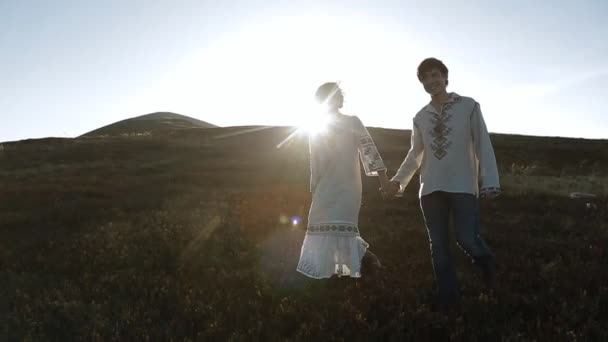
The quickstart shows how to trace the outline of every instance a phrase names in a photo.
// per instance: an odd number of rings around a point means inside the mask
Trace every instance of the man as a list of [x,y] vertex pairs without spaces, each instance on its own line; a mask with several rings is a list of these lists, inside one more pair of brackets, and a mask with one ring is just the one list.
[[405,159],[391,181],[394,186],[384,189],[384,195],[401,195],[416,171],[420,168],[420,203],[430,242],[435,279],[438,287],[439,303],[443,308],[459,303],[460,292],[449,249],[448,227],[451,215],[453,220],[458,244],[474,261],[481,269],[486,286],[492,288],[495,274],[494,255],[480,235],[479,203],[477,198],[495,198],[500,192],[499,179],[493,147],[478,103],[471,98],[447,92],[448,78],[448,69],[439,59],[427,58],[419,65],[417,75],[425,90],[431,97],[430,103],[421,109],[414,117],[411,139],[411,147]]

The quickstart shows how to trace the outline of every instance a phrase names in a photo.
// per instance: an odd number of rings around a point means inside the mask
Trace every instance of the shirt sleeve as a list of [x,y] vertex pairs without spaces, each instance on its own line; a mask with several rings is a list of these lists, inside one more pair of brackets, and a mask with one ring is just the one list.
[[420,166],[424,155],[424,147],[421,130],[414,120],[411,136],[410,150],[394,176],[391,180],[400,182],[400,187],[398,195],[402,195],[407,185]]
[[476,157],[479,163],[479,173],[480,189],[490,189],[495,190],[500,188],[499,177],[495,155],[488,131],[484,120],[482,114],[479,103],[475,103],[475,106],[471,115],[471,125],[473,144]]
[[378,176],[378,171],[387,170],[374,142],[368,131],[359,118],[355,116],[354,119],[354,131],[356,142],[358,145],[359,156],[364,168],[365,174],[368,176]]

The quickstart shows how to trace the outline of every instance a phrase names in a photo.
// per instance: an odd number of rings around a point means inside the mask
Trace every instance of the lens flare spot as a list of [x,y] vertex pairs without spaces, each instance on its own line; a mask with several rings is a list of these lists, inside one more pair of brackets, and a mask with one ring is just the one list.
[[280,215],[279,220],[280,224],[286,224],[290,221],[288,216],[284,215]]

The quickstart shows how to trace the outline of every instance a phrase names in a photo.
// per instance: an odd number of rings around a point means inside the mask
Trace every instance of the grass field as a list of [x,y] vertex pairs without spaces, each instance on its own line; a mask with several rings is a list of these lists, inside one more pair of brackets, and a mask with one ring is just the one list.
[[[462,314],[447,315],[431,310],[433,281],[428,242],[418,205],[416,180],[412,181],[403,199],[382,202],[374,178],[365,178],[360,223],[362,235],[385,265],[376,277],[314,281],[294,272],[306,224],[294,226],[285,218],[306,217],[310,201],[307,145],[301,137],[277,150],[276,146],[288,133],[288,128],[276,127],[233,136],[238,128],[175,131],[170,134],[68,139],[40,139],[0,144],[0,322],[0,341],[77,340],[271,341],[275,340],[514,341],[607,341],[608,333],[608,141],[493,135],[504,195],[481,206],[485,237],[495,252],[499,265],[496,293],[484,293],[474,266],[455,248],[458,273],[465,294]],[[370,129],[392,176],[410,147],[408,131]],[[599,196],[591,202],[567,198],[571,191],[593,192]]]

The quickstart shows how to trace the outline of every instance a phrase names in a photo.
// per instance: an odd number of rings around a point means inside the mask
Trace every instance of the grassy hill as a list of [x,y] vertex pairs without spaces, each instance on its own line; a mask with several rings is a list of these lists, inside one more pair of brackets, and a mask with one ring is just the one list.
[[[403,199],[383,202],[377,193],[377,179],[365,178],[360,223],[362,235],[383,262],[384,270],[374,277],[312,281],[294,272],[306,224],[292,226],[289,217],[306,217],[310,200],[307,144],[301,136],[279,148],[275,147],[292,131],[286,127],[233,127],[198,130],[170,130],[148,135],[29,140],[0,144],[0,322],[0,340],[337,340],[393,340],[542,341],[608,340],[608,187],[608,141],[499,135],[492,135],[505,194],[493,201],[483,203],[482,220],[486,237],[499,261],[498,286],[494,294],[483,293],[476,271],[460,251],[454,250],[464,294],[463,314],[450,316],[431,310],[433,280],[428,241],[418,205],[416,180],[412,181]],[[409,131],[370,129],[392,176],[409,149]],[[567,198],[571,191],[593,192],[599,196],[591,202]]]
[[82,135],[82,137],[122,136],[138,136],[156,134],[165,134],[179,130],[214,128],[219,127],[207,122],[179,114],[168,112],[156,112],[119,121],[102,127]]

